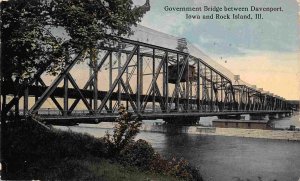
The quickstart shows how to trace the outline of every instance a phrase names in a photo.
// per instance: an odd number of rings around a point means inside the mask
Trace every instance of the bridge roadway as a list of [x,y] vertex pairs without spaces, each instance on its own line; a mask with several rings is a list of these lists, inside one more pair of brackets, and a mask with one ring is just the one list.
[[[198,119],[201,117],[222,116],[226,116],[251,115],[261,115],[259,116],[272,115],[281,114],[290,115],[292,111],[288,110],[271,110],[267,111],[240,111],[206,112],[176,112],[166,113],[160,112],[150,113],[143,113],[138,116],[143,120],[167,119],[172,119],[172,118],[176,119],[180,118],[185,119]],[[93,124],[97,124],[101,122],[114,122],[118,116],[118,114],[107,113],[103,114],[74,114],[66,116],[56,115],[39,114],[38,119],[48,124],[58,125],[60,124],[64,125],[68,124],[69,125],[73,125],[78,123]],[[137,115],[133,113],[133,118],[137,118]]]

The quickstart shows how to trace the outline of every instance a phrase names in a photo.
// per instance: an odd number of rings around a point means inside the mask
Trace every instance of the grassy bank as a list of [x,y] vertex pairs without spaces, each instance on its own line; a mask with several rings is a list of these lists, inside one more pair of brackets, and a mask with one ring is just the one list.
[[154,151],[145,141],[139,141],[130,145],[118,156],[112,157],[110,153],[109,148],[103,139],[96,138],[86,134],[75,133],[70,131],[62,131],[53,129],[49,130],[32,121],[16,121],[14,122],[9,122],[2,134],[2,155],[5,160],[6,173],[2,173],[2,179],[31,179],[54,180],[108,180],[106,181],[121,180],[202,180],[198,172],[183,161],[175,162],[171,162],[163,159],[158,155]]

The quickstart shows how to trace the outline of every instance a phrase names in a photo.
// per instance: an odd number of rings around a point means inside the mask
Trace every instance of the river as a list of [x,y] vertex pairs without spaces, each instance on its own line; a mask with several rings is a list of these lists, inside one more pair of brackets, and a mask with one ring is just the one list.
[[[183,157],[200,170],[205,181],[233,181],[237,180],[252,181],[298,181],[300,178],[300,142],[283,140],[276,140],[249,138],[218,136],[212,136],[185,134],[146,132],[142,132],[138,134],[137,139],[143,139],[149,142],[153,146],[156,151],[169,158],[174,156],[179,158]],[[96,137],[103,137],[107,130],[111,133],[113,123],[101,123],[97,125],[92,125],[82,124],[78,126],[65,127],[57,126],[55,127],[65,130],[69,129],[76,132],[88,133]],[[280,128],[287,128],[292,124],[300,127],[299,114],[293,117],[280,119],[274,121],[275,127]],[[205,124],[210,124],[212,118],[201,119],[200,123]],[[144,121],[144,124],[153,124],[153,121]]]

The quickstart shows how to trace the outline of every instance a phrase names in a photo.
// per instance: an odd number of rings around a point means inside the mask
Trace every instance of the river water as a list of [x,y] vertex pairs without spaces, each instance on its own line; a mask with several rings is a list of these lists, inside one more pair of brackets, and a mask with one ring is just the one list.
[[[140,132],[136,139],[143,139],[149,142],[153,146],[156,151],[169,158],[174,156],[178,158],[182,157],[186,159],[200,170],[205,181],[233,181],[237,180],[252,181],[298,181],[300,178],[300,142],[283,140],[276,140],[232,137],[218,136],[211,136],[187,134],[147,132]],[[82,124],[78,126],[62,127],[60,126],[56,128],[65,130],[69,129],[76,132],[88,133],[96,137],[101,137],[105,135],[106,131],[112,132],[113,123],[101,123],[97,125],[92,125]],[[275,127],[280,128],[287,128],[292,124],[300,127],[299,114],[293,117],[280,119],[274,121]],[[211,124],[212,118],[201,119],[200,123],[205,124]],[[144,125],[157,124],[150,121],[144,121]],[[157,122],[162,122],[158,120]]]

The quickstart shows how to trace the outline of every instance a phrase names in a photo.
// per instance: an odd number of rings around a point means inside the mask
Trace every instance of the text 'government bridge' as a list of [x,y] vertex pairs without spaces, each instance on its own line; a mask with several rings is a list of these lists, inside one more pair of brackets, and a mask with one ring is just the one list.
[[288,101],[283,98],[243,82],[238,75],[234,75],[229,71],[212,60],[192,45],[182,39],[140,26],[133,27],[134,35],[128,38],[120,38],[119,42],[114,44],[92,49],[83,50],[78,54],[70,52],[69,56],[70,60],[61,73],[54,77],[38,70],[34,77],[30,79],[27,85],[16,88],[13,83],[3,82],[2,93],[2,115],[13,112],[22,116],[30,116],[49,124],[71,125],[78,123],[89,123],[94,124],[105,121],[114,121],[118,114],[118,107],[122,104],[134,115],[146,120],[162,119],[169,123],[196,123],[200,117],[215,116],[223,118],[237,117],[244,114],[254,117],[279,115],[283,116],[290,115],[292,111],[299,108],[296,102]]

